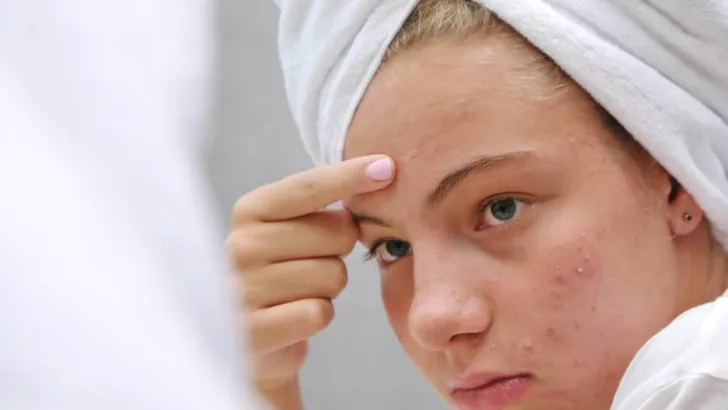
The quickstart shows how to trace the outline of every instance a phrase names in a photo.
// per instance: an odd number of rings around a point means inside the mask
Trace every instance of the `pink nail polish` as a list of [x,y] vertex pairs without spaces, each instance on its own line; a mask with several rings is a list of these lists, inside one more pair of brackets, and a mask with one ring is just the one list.
[[393,167],[392,160],[388,158],[384,158],[373,162],[367,167],[366,171],[368,178],[374,181],[384,181],[388,180],[392,177],[393,171]]

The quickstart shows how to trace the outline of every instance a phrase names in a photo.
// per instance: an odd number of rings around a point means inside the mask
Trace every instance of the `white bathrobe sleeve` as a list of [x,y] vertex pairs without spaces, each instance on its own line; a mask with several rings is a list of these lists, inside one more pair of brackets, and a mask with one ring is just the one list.
[[728,291],[726,294],[715,301],[692,309],[680,316],[666,328],[651,339],[637,354],[622,380],[611,410],[728,410],[728,325]]
[[214,218],[202,166],[202,134],[211,81],[211,2],[204,0],[0,0],[0,409],[27,410],[207,410],[260,409],[246,381],[244,345],[235,316],[231,279],[222,254],[222,235]]

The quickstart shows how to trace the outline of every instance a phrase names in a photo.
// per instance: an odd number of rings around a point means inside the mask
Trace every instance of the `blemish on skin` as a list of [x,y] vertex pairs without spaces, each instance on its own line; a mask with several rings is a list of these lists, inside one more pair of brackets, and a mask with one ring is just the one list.
[[491,350],[496,350],[497,347],[496,344],[493,344],[490,346]]
[[522,348],[525,353],[530,355],[531,354],[532,354],[534,349],[532,343],[529,341],[528,341],[523,344]]
[[600,335],[603,336],[607,333],[604,331],[600,331]]
[[576,367],[583,367],[585,365],[585,361],[583,360],[576,360],[574,363]]
[[582,325],[581,326],[581,322],[577,321],[574,325],[576,329],[580,329]]
[[590,269],[586,269],[580,266],[577,270],[577,275],[583,278],[590,278],[594,276],[594,270]]
[[562,293],[557,290],[553,290],[549,293],[551,293],[551,296],[553,299],[555,307],[560,307],[561,305]]
[[555,337],[556,332],[555,331],[553,328],[548,328],[546,334],[547,332],[547,336],[552,338]]
[[596,312],[597,310],[596,306],[594,305],[592,305],[591,308],[592,312]]

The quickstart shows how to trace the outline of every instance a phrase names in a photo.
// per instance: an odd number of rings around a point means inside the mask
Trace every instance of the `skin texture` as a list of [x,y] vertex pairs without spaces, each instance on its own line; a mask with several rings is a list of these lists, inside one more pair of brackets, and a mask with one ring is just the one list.
[[[726,287],[724,271],[717,273],[708,227],[698,206],[683,189],[672,202],[667,201],[671,188],[668,175],[650,159],[638,160],[627,152],[603,126],[591,98],[572,83],[554,90],[554,80],[533,67],[534,50],[513,46],[508,39],[433,40],[396,55],[384,65],[372,83],[355,116],[346,145],[345,158],[381,153],[396,159],[397,179],[384,190],[356,195],[346,201],[347,208],[358,217],[361,242],[370,247],[384,240],[407,241],[413,252],[393,262],[381,245],[374,253],[381,258],[382,297],[391,325],[405,351],[440,394],[450,402],[449,382],[456,378],[484,372],[529,374],[534,382],[526,395],[513,409],[607,409],[630,360],[645,342],[683,311],[717,297]],[[520,201],[516,216],[504,223],[494,218],[486,202],[511,197]],[[488,158],[465,177],[451,178],[447,194],[432,195],[442,179],[476,159]]]

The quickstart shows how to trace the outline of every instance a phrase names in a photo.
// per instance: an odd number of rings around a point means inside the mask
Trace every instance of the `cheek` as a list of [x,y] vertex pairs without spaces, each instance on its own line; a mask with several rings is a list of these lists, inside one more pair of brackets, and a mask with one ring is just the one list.
[[[546,273],[542,276],[541,289],[546,292],[542,294],[543,302],[552,310],[560,311],[565,309],[576,310],[596,311],[598,307],[596,305],[598,297],[604,281],[603,267],[601,257],[597,250],[584,243],[585,234],[575,241],[559,244],[548,250],[549,258],[540,265],[545,267]],[[574,323],[574,327],[578,329],[580,327],[578,323]]]
[[610,279],[600,249],[598,237],[579,234],[544,250],[538,263],[539,272],[532,277],[528,292],[533,295],[531,308],[536,314],[531,330],[531,337],[520,342],[519,354],[526,360],[544,360],[548,362],[547,367],[563,374],[588,374],[597,381],[610,383],[618,379],[626,364],[614,363],[615,349],[619,342],[615,338],[616,333],[610,330],[620,321],[620,315],[609,302],[614,296],[610,290]]
[[[629,310],[621,308],[629,305],[629,301],[622,302],[623,297],[630,298],[628,293],[622,292],[623,284],[619,275],[612,275],[611,267],[604,262],[609,258],[603,252],[606,246],[603,240],[604,232],[598,230],[591,233],[565,237],[544,251],[538,265],[542,268],[528,290],[533,296],[532,309],[538,312],[530,339],[521,341],[519,353],[525,360],[543,360],[554,378],[561,379],[565,394],[584,380],[603,385],[608,389],[617,384],[636,351],[644,343],[642,339],[635,341],[624,333],[631,328]],[[543,355],[537,352],[542,345]]]
[[410,351],[410,345],[413,344],[408,331],[408,317],[413,298],[413,286],[411,273],[409,273],[404,269],[397,266],[389,272],[383,272],[381,275],[381,293],[382,299],[388,320],[400,343],[406,350]]

